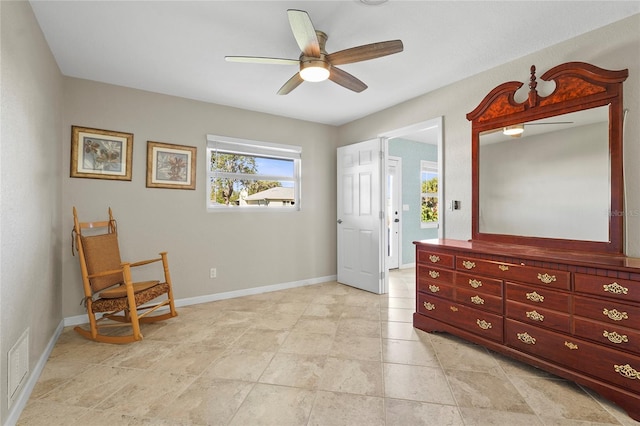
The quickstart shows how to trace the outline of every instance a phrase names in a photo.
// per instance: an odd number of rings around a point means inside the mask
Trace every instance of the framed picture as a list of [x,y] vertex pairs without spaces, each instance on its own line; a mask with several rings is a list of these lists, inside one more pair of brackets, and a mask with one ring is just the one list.
[[197,148],[195,147],[148,141],[147,144],[147,175],[146,186],[152,188],[188,189],[194,191],[196,184],[196,158]]
[[71,168],[70,177],[81,178],[88,178],[131,181],[132,177],[132,170],[133,134],[120,132],[96,129],[77,126],[72,126],[71,149]]

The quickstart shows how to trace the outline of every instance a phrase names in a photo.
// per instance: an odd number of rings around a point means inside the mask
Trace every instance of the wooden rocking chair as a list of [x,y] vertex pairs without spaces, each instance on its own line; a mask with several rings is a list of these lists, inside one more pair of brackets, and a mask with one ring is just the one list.
[[[108,220],[97,222],[79,222],[76,210],[73,206],[74,227],[72,238],[72,253],[74,244],[79,256],[84,292],[84,301],[89,319],[89,330],[78,326],[73,329],[86,338],[105,343],[127,343],[143,339],[139,324],[169,319],[178,315],[175,308],[167,256],[167,252],[161,252],[159,258],[130,263],[121,261],[117,236],[117,226],[110,207]],[[161,261],[164,269],[164,280],[132,282],[131,268]],[[123,335],[113,335],[101,334],[98,330],[109,327],[130,327],[132,333]],[[148,315],[164,306],[168,306],[168,312],[162,314]],[[151,304],[147,303],[165,294],[167,299]]]

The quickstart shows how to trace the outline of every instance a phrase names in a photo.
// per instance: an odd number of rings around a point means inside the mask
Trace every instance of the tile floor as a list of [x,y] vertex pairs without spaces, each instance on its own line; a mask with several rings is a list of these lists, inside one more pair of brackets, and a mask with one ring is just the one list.
[[365,425],[631,425],[636,423],[611,404],[576,385],[445,334],[428,334],[411,327],[414,304],[414,269],[391,271],[389,295],[377,296],[335,282],[179,308],[179,317],[164,322],[143,326],[144,341],[127,345],[100,344],[85,340],[70,329],[64,329],[19,420],[19,425]]

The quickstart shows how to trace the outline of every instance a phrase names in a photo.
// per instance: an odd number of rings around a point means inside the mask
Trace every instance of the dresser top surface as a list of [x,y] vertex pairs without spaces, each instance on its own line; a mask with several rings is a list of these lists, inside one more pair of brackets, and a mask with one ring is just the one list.
[[446,239],[433,239],[429,240],[413,241],[416,246],[440,248],[476,252],[491,255],[519,258],[531,260],[550,261],[560,263],[565,263],[584,266],[595,266],[640,272],[640,258],[634,258],[620,255],[552,249],[530,246],[497,243],[481,241]]

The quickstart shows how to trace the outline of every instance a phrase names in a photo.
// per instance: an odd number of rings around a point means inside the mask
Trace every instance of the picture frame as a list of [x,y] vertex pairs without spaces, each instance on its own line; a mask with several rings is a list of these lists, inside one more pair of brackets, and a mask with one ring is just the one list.
[[70,178],[85,178],[132,181],[132,173],[133,133],[106,130],[84,127],[73,125],[71,135],[71,163]]
[[195,147],[151,141],[147,141],[147,169],[146,186],[150,188],[157,188],[195,190],[196,186],[196,166],[197,148]]

